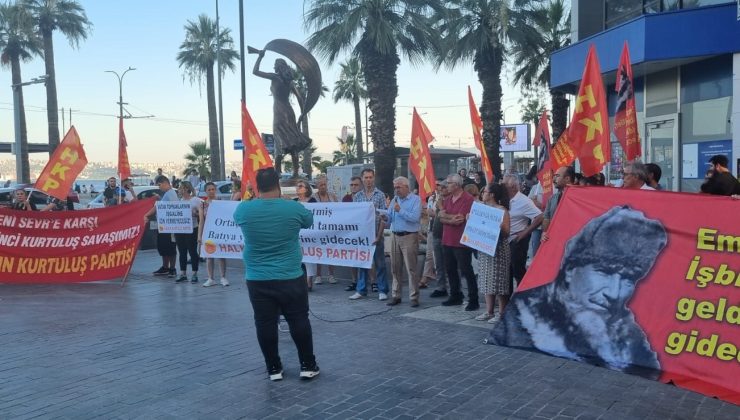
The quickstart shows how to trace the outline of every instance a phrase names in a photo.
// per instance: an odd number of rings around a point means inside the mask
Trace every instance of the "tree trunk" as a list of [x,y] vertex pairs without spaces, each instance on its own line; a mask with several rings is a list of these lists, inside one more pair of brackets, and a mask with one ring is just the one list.
[[363,149],[362,124],[362,118],[360,108],[360,99],[356,94],[353,98],[353,102],[355,114],[355,132],[356,154],[356,159],[357,163],[362,163],[364,154]]
[[[312,172],[312,167],[311,163],[312,159],[312,142],[303,150],[302,155],[303,160],[302,163],[302,172],[308,176],[308,178],[311,178]],[[301,132],[309,138],[308,116],[301,121]]]
[[20,86],[22,79],[20,61],[18,57],[10,57],[11,63],[12,84],[15,85],[18,93],[18,109],[20,124],[20,151],[15,152],[20,153],[22,164],[22,170],[21,179],[16,181],[19,183],[30,183],[30,167],[28,145],[25,112],[22,86]]
[[216,107],[214,79],[215,76],[212,64],[207,69],[206,77],[209,130],[210,165],[212,178],[214,177],[218,177],[221,172],[219,139],[218,130],[218,123]]
[[60,143],[59,122],[58,104],[55,74],[54,52],[52,35],[52,31],[43,31],[43,41],[45,68],[47,78],[46,81],[47,110],[49,154],[51,156]]
[[398,91],[396,73],[400,60],[395,50],[389,54],[381,54],[361,40],[359,47],[369,100],[369,107],[371,111],[370,124],[370,131],[375,153],[374,159],[376,179],[376,184],[383,192],[393,194],[392,182],[396,168],[396,154],[394,137],[395,131],[395,101]]
[[475,54],[474,67],[478,74],[479,80],[483,88],[483,95],[480,108],[481,119],[483,127],[482,140],[487,152],[495,180],[500,181],[502,175],[500,149],[500,135],[502,114],[501,109],[502,90],[500,74],[502,69],[503,51],[499,48],[493,48]]
[[551,91],[552,110],[552,127],[553,131],[552,140],[554,143],[560,135],[564,132],[567,127],[567,117],[569,105],[569,102],[566,98],[564,93],[559,91]]

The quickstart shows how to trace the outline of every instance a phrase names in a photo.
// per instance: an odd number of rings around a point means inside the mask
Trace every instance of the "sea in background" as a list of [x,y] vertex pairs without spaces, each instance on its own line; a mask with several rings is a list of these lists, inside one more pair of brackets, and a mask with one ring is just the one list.
[[[88,192],[90,191],[91,185],[95,187],[95,191],[102,192],[105,188],[107,179],[84,179],[78,178],[74,183],[79,185],[82,190],[83,185],[87,187]],[[145,177],[141,177],[137,178],[134,178],[134,185],[151,185],[152,179]],[[118,180],[117,184],[120,185],[120,180]]]

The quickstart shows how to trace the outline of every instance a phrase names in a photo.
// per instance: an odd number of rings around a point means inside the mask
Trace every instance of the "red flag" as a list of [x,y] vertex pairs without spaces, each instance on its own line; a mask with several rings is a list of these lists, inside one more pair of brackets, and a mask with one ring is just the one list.
[[582,174],[587,177],[599,173],[610,157],[610,134],[608,126],[608,115],[606,101],[606,96],[595,47],[591,45],[587,58],[579,90],[576,98],[575,109],[568,135],[570,144],[575,151],[581,165]]
[[483,127],[482,122],[472,96],[470,86],[468,86],[469,107],[474,140],[476,146],[481,154],[481,161],[487,181],[490,183],[493,179],[493,173],[482,138],[481,134]]
[[641,149],[636,117],[636,112],[633,82],[633,77],[627,41],[625,41],[617,71],[615,89],[618,95],[613,131],[625,152],[627,161],[633,160],[641,155]]
[[411,143],[409,161],[409,168],[417,180],[420,199],[424,202],[434,191],[436,185],[434,171],[428,145],[434,138],[414,107],[413,111]]
[[247,110],[245,102],[243,100],[241,104],[242,122],[242,136],[244,148],[243,159],[242,184],[242,195],[245,199],[249,194],[246,181],[250,183],[252,188],[256,194],[257,189],[256,180],[256,174],[258,170],[273,167],[273,163],[265,146],[260,134]]
[[126,179],[131,177],[131,173],[127,151],[127,142],[123,126],[123,118],[119,118],[119,137],[118,160],[118,172],[121,180]]
[[534,145],[538,148],[537,177],[543,190],[543,203],[546,203],[552,195],[553,191],[553,173],[550,162],[550,144],[551,140],[549,130],[547,111],[546,110],[542,113],[535,136]]
[[553,172],[562,167],[571,165],[574,161],[576,157],[576,152],[573,147],[568,134],[570,130],[570,126],[562,132],[562,133],[550,150],[550,168]]
[[44,192],[50,196],[57,198],[65,201],[74,181],[87,164],[86,156],[76,129],[72,125],[60,144],[55,151],[35,183],[34,188]]

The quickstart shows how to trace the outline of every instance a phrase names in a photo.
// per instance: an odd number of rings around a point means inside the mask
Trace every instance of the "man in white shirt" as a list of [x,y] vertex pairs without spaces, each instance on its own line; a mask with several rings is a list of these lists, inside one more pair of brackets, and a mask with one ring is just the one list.
[[534,203],[531,199],[520,192],[520,185],[517,175],[508,174],[503,177],[503,183],[509,192],[510,202],[510,209],[509,211],[511,223],[509,240],[511,251],[511,272],[512,282],[515,277],[519,283],[526,272],[527,253],[529,245],[530,236],[533,230],[537,228],[542,222],[543,218],[542,212]]
[[622,188],[633,189],[638,189],[655,191],[655,189],[647,184],[647,170],[645,165],[640,162],[631,162],[624,165],[623,172],[623,183]]

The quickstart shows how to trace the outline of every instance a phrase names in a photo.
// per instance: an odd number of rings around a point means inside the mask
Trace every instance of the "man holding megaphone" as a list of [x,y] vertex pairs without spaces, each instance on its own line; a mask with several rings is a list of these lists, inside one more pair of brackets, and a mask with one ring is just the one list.
[[391,251],[391,262],[393,279],[392,288],[392,298],[387,304],[391,306],[401,303],[403,268],[405,264],[409,284],[409,295],[411,307],[419,307],[419,293],[417,269],[417,263],[419,243],[419,235],[421,215],[421,202],[419,196],[410,191],[409,179],[403,177],[399,177],[393,180],[395,195],[390,204],[388,211],[388,216],[392,232]]

